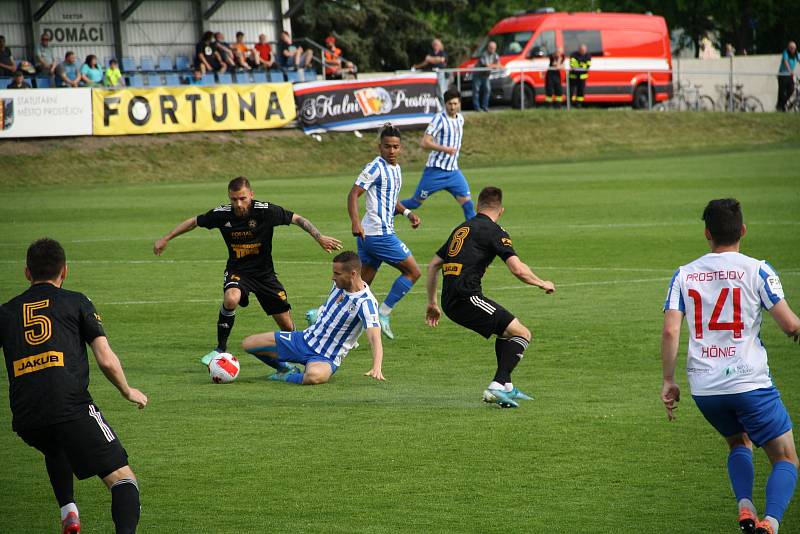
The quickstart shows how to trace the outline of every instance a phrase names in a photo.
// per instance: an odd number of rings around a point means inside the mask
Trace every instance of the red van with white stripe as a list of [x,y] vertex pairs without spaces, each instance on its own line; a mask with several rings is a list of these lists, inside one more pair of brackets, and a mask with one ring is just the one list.
[[[502,19],[492,28],[471,59],[462,64],[461,68],[473,67],[489,40],[495,41],[505,71],[492,73],[492,99],[511,103],[513,107],[521,107],[524,94],[524,106],[544,102],[546,73],[549,63],[548,55],[561,46],[567,58],[584,42],[593,57],[585,92],[585,103],[630,104],[637,108],[648,108],[648,75],[650,83],[652,103],[660,102],[672,97],[672,62],[669,35],[664,17],[641,14],[615,13],[578,13],[554,12],[550,7]],[[462,74],[462,92],[465,97],[471,94],[471,73]],[[566,73],[562,73],[562,91],[566,95]]]

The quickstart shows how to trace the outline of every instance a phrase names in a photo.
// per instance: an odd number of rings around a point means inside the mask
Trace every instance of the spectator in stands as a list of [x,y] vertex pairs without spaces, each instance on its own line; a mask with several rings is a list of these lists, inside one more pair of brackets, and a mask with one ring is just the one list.
[[[490,71],[476,71],[473,80],[473,110],[480,111],[488,112],[491,90]],[[481,55],[476,63],[476,67],[496,69],[502,68],[497,50],[497,45],[495,41],[489,41],[484,51]]]
[[81,80],[80,68],[78,66],[74,52],[70,51],[65,54],[65,60],[59,64],[56,70],[56,85],[59,87],[79,87]]
[[231,46],[236,57],[236,62],[244,66],[248,69],[260,67],[261,60],[257,51],[246,44],[244,40],[244,33],[240,31],[236,33],[236,42]]
[[203,71],[200,67],[196,67],[193,69],[193,73],[192,77],[187,77],[187,84],[192,85],[203,85],[204,81],[203,77],[204,75]]
[[226,72],[227,68],[220,55],[214,43],[214,34],[210,31],[206,31],[203,35],[200,41],[196,46],[195,62],[195,66],[201,69],[202,73],[218,71],[220,73]]
[[781,59],[778,76],[778,99],[776,107],[777,111],[786,112],[786,106],[790,98],[794,91],[794,70],[798,62],[798,52],[796,42],[790,41],[782,54]]
[[448,55],[444,48],[443,43],[437,37],[431,41],[431,52],[427,55],[423,61],[412,66],[412,69],[432,70],[436,68],[446,68]]
[[266,69],[270,69],[275,67],[275,60],[272,53],[271,45],[267,41],[266,35],[262,33],[258,36],[259,41],[254,48],[258,52],[261,65]]
[[[237,67],[237,63],[235,54],[230,44],[225,41],[222,32],[216,32],[214,35],[214,45],[219,53],[222,60],[228,67],[235,68]],[[241,68],[250,69],[245,63],[244,66],[238,65]]]
[[125,85],[124,79],[120,70],[116,59],[110,59],[108,67],[105,72],[103,83],[106,87],[115,88],[124,87]]
[[307,68],[311,66],[313,58],[313,50],[305,50],[301,47],[293,44],[291,36],[287,31],[282,31],[280,37],[280,41],[278,44],[278,61],[281,68],[288,69],[296,69]]
[[324,52],[325,74],[327,79],[342,79],[345,74],[351,74],[356,77],[357,68],[352,62],[345,60],[342,56],[342,52],[340,48],[336,47],[336,39],[332,34],[325,39],[326,50]]
[[53,50],[49,45],[51,37],[50,33],[46,31],[41,34],[40,42],[35,48],[35,61],[37,72],[53,77],[57,67]]
[[25,81],[24,76],[24,72],[21,70],[17,70],[14,74],[14,76],[11,82],[7,87],[7,89],[30,89],[31,85]]
[[86,57],[85,62],[81,67],[80,70],[82,85],[90,87],[98,87],[102,86],[104,75],[102,67],[98,65],[97,58],[95,55],[91,54]]
[[12,76],[18,69],[31,74],[35,73],[35,69],[30,62],[24,60],[17,62],[13,56],[11,49],[6,46],[5,36],[0,35],[0,76]]

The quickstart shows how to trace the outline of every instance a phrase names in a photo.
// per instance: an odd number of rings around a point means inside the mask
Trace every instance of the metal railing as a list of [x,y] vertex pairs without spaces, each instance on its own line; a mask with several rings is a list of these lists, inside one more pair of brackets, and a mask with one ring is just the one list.
[[[761,101],[778,94],[778,73],[761,71],[739,72],[735,71],[731,60],[729,69],[717,71],[709,70],[680,70],[678,61],[673,71],[632,69],[617,69],[589,70],[589,82],[596,73],[609,73],[630,74],[631,96],[633,100],[637,87],[646,87],[647,103],[639,102],[637,106],[648,110],[685,109],[664,98],[664,85],[671,85],[673,99],[681,95],[683,87],[695,85],[699,96],[699,87],[716,87],[718,93],[714,111],[764,111],[771,109]],[[454,85],[463,94],[463,87],[474,80],[476,74],[488,72],[491,82],[505,78],[512,78],[515,82],[505,82],[513,87],[509,99],[514,107],[525,109],[534,106],[536,97],[544,92],[544,85],[530,83],[532,77],[543,78],[548,68],[515,68],[493,69],[484,67],[433,69],[440,76],[440,84],[443,90]],[[566,110],[573,108],[572,89],[569,82],[569,68],[563,68],[561,84]],[[491,95],[496,96],[497,85],[492,84]],[[672,81],[663,81],[664,76],[671,73]],[[640,92],[641,99],[646,96]]]

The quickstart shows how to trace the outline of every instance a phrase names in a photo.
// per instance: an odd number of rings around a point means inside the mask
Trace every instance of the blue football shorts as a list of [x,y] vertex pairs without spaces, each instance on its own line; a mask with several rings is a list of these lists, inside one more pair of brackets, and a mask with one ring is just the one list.
[[304,331],[275,331],[276,350],[279,361],[295,363],[306,365],[311,362],[324,362],[330,364],[333,374],[339,368],[334,363],[332,359],[321,355],[314,351],[306,342],[303,335]]
[[408,247],[394,234],[385,235],[360,237],[357,238],[357,249],[358,255],[363,264],[367,264],[376,269],[384,262],[394,265],[401,262],[412,255]]
[[753,443],[758,447],[778,437],[792,429],[792,422],[776,387],[772,386],[743,393],[705,396],[692,396],[703,415],[719,433],[726,437],[746,432]]
[[441,169],[436,167],[425,167],[422,176],[414,194],[414,198],[418,200],[424,200],[434,193],[441,190],[447,190],[453,197],[470,197],[471,195],[467,180],[459,169],[455,169],[450,171]]

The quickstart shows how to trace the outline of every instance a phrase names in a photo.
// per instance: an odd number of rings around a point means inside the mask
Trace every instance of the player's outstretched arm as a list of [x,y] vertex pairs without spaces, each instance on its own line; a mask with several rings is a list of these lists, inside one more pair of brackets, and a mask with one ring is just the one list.
[[364,194],[366,190],[357,185],[353,185],[350,192],[349,192],[347,201],[348,213],[350,217],[352,229],[352,235],[359,237],[364,238],[364,231],[360,221],[358,201],[359,197]]
[[550,281],[546,281],[541,279],[533,273],[531,269],[525,263],[520,260],[518,256],[511,256],[506,262],[507,267],[512,274],[524,283],[538,287],[544,290],[548,294],[555,292],[555,285]]
[[382,381],[386,380],[382,373],[382,366],[383,352],[380,327],[372,327],[366,329],[366,335],[371,348],[373,360],[372,368],[364,375]]
[[438,306],[437,299],[438,287],[438,276],[444,262],[444,260],[435,254],[427,266],[426,291],[427,289],[428,302],[426,310],[426,323],[431,327],[436,327],[441,316],[441,312]]
[[147,405],[148,399],[146,395],[137,389],[129,386],[120,362],[117,356],[111,348],[105,336],[99,336],[92,341],[91,346],[99,367],[107,378],[120,392],[125,399],[136,404],[141,410]]
[[294,212],[291,222],[304,230],[312,236],[327,253],[342,249],[342,242],[332,237],[322,235],[320,232],[310,221]]
[[411,223],[412,229],[417,229],[420,225],[421,221],[419,217],[413,212],[409,209],[405,207],[402,203],[398,201],[395,207],[395,214],[399,214],[404,216],[408,218]]
[[171,231],[163,237],[155,242],[153,251],[155,255],[161,255],[171,239],[190,231],[197,227],[197,217],[191,217],[178,225]]
[[781,300],[770,309],[769,311],[773,318],[781,329],[783,331],[795,341],[800,343],[800,319],[793,311],[785,300]]
[[458,151],[458,147],[450,147],[436,143],[432,135],[425,133],[420,143],[423,149],[429,150],[433,150],[446,153],[450,155],[455,155]]
[[680,390],[675,381],[675,372],[683,313],[677,310],[666,310],[665,314],[661,345],[663,383],[661,394],[661,399],[666,409],[668,420],[675,420],[674,412],[677,408],[676,404],[680,399]]

